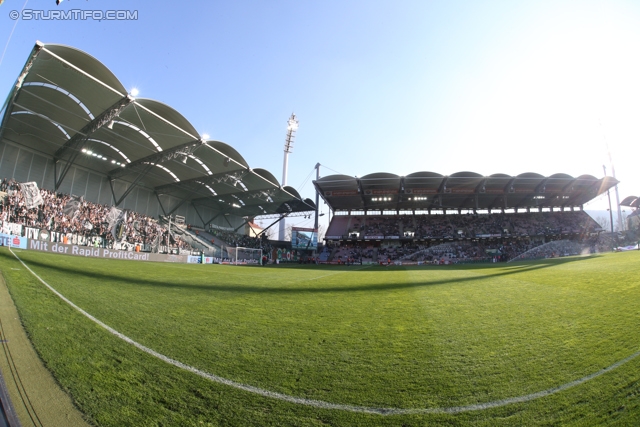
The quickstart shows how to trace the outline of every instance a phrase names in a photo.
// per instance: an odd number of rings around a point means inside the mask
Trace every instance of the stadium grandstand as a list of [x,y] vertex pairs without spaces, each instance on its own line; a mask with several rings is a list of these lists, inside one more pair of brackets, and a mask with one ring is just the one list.
[[[239,241],[256,217],[270,219],[275,223],[285,217],[307,214],[317,208],[312,200],[302,198],[294,188],[281,185],[269,170],[250,167],[238,151],[228,144],[200,135],[186,118],[169,106],[155,100],[135,97],[138,93],[129,93],[107,67],[88,54],[72,47],[36,42],[0,113],[0,177],[4,177],[3,186],[3,226],[16,224],[24,236],[31,227],[56,238],[109,245],[122,242],[121,249],[170,252],[179,249],[223,256],[224,241],[216,244],[214,236],[199,236],[198,230],[220,230],[233,233]],[[117,234],[113,230],[119,223],[121,227]]]
[[500,174],[485,176],[471,172],[461,172],[446,176],[432,172],[415,172],[404,177],[389,173],[374,173],[359,178],[343,175],[330,175],[314,181],[316,189],[334,214],[324,238],[333,249],[324,257],[330,262],[418,262],[440,263],[481,261],[486,262],[506,261],[520,257],[544,257],[610,250],[615,246],[612,242],[603,242],[599,235],[603,230],[583,209],[584,204],[616,185],[618,180],[607,176],[600,179],[587,174],[575,178],[566,174],[557,174],[547,177],[534,173],[525,173],[515,176]]
[[[129,93],[107,67],[88,54],[71,47],[36,42],[2,109],[0,128],[0,174],[3,190],[3,230],[35,237],[128,250],[171,253],[184,252],[226,258],[226,247],[269,248],[265,239],[254,231],[255,218],[273,219],[271,226],[288,216],[305,215],[318,209],[312,199],[303,199],[294,188],[280,185],[274,175],[265,169],[252,168],[232,146],[199,134],[184,116],[167,105]],[[590,241],[592,250],[598,249],[593,241],[601,229],[583,210],[584,204],[616,185],[615,178],[557,174],[547,177],[530,172],[514,176],[500,174],[485,176],[471,172],[461,172],[446,176],[432,172],[416,172],[403,177],[390,173],[375,173],[360,178],[337,174],[317,179],[313,185],[334,214],[324,238],[329,247],[318,254],[320,261],[431,261],[439,259],[474,260],[510,260],[533,248],[557,240]]]
[[640,198],[636,196],[629,196],[624,199],[619,205],[622,206],[632,208],[631,212],[626,216],[627,226],[628,229],[638,229],[638,225],[640,224]]

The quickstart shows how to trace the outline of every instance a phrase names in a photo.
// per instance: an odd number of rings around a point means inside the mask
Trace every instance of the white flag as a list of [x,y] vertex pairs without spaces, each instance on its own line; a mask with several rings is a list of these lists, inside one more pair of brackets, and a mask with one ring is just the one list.
[[27,182],[20,185],[27,209],[31,209],[43,204],[43,200],[39,190],[36,182]]

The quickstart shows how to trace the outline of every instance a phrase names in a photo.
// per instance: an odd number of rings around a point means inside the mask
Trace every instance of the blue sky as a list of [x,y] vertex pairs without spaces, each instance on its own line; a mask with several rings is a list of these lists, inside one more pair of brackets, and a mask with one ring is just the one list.
[[[310,179],[302,186],[318,161],[323,176],[336,172],[357,176],[384,171],[402,175],[422,170],[448,174],[466,170],[483,174],[536,172],[545,175],[562,172],[575,176],[586,174],[603,177],[603,163],[611,170],[605,144],[610,144],[621,196],[640,195],[640,180],[637,170],[640,135],[640,3],[632,1],[465,1],[304,1],[168,2],[105,0],[67,0],[57,7],[54,0],[27,0],[26,9],[138,10],[137,21],[55,21],[10,19],[10,11],[22,9],[26,0],[5,0],[0,7],[0,49],[6,49],[0,68],[0,92],[6,96],[36,40],[69,45],[88,52],[109,67],[127,88],[139,88],[140,96],[161,100],[181,112],[200,131],[237,148],[251,166],[265,168],[281,179],[286,120],[293,111],[301,122],[289,164],[289,183],[305,197],[315,197]],[[606,209],[606,197],[601,197],[587,208]]]

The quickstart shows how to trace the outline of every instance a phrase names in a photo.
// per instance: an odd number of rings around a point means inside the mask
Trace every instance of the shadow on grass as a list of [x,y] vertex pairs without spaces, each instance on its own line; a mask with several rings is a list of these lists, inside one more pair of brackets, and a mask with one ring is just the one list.
[[[496,278],[526,273],[563,264],[584,261],[597,256],[577,257],[550,259],[525,262],[510,266],[489,264],[483,266],[479,264],[451,266],[398,266],[386,267],[372,266],[365,271],[372,272],[410,271],[415,270],[426,272],[430,271],[463,270],[502,270],[497,273],[478,276],[464,277],[418,282],[394,282],[378,284],[330,286],[281,286],[277,285],[271,286],[242,285],[219,283],[200,284],[196,283],[180,283],[158,280],[151,280],[140,277],[120,275],[113,273],[90,271],[83,271],[51,262],[52,263],[32,259],[25,263],[30,267],[35,266],[65,274],[65,282],[73,282],[75,278],[112,281],[139,286],[172,288],[188,290],[199,290],[244,293],[270,293],[277,294],[364,292],[395,290],[490,280]],[[358,266],[351,267],[311,266],[297,265],[284,268],[304,267],[318,271],[334,273],[326,276],[365,270]],[[0,253],[0,262],[9,260],[18,261],[7,251],[3,249]],[[309,278],[301,282],[308,283],[319,278]],[[255,266],[256,271],[264,271],[262,267]]]
[[599,258],[603,254],[589,254],[587,255],[582,255],[566,257],[541,259],[524,260],[507,263],[502,262],[498,263],[483,262],[473,263],[465,263],[445,265],[433,265],[429,264],[417,265],[403,265],[381,266],[377,264],[373,264],[369,266],[362,266],[357,264],[352,266],[340,265],[322,265],[308,264],[288,263],[277,265],[270,265],[261,268],[278,269],[296,269],[325,270],[329,269],[349,271],[355,269],[359,269],[363,267],[370,267],[372,271],[382,271],[417,270],[421,271],[430,270],[465,270],[494,269],[499,268],[505,270],[526,268],[535,265],[556,265]]

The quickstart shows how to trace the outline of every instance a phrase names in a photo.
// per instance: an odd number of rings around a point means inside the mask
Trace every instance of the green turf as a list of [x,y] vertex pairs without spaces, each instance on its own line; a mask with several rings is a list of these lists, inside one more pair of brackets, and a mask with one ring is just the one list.
[[[163,264],[77,258],[22,251],[16,253],[49,284],[95,317],[138,342],[176,360],[224,378],[292,396],[358,406],[393,408],[428,408],[461,406],[515,397],[549,389],[591,374],[640,351],[640,282],[637,278],[640,253],[636,252],[513,264],[433,267],[251,267]],[[262,397],[197,377],[145,354],[103,330],[52,294],[3,249],[0,253],[0,266],[29,334],[45,363],[80,408],[99,425],[413,425],[640,425],[640,357],[593,380],[551,396],[499,408],[461,413],[380,416],[314,408]]]

